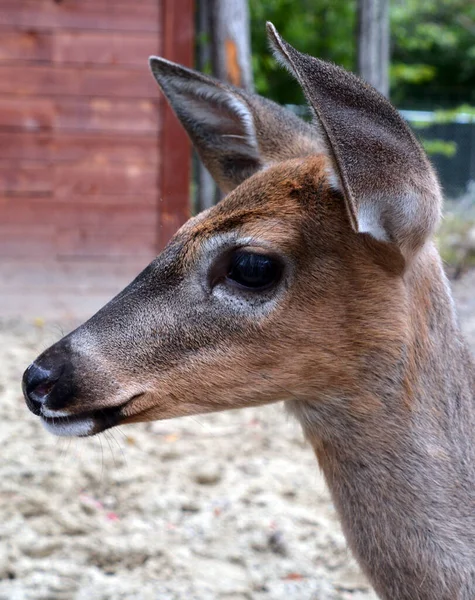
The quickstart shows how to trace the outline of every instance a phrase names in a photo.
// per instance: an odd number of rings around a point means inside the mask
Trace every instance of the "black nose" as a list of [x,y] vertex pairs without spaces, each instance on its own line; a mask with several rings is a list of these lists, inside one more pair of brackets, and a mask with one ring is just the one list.
[[28,407],[34,414],[39,415],[46,411],[63,410],[68,408],[73,403],[76,392],[73,363],[70,345],[67,338],[62,339],[44,352],[28,367],[23,376],[22,383],[23,393]]
[[23,376],[22,383],[23,393],[28,407],[34,414],[39,415],[41,407],[44,403],[60,378],[63,371],[63,365],[59,364],[47,367],[33,362],[26,370]]

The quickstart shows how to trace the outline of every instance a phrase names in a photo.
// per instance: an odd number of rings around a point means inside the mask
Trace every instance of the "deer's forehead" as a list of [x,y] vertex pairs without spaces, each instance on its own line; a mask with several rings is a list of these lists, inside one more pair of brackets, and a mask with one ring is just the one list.
[[188,258],[198,253],[203,243],[213,238],[230,235],[234,232],[237,236],[267,241],[270,245],[287,246],[301,242],[302,222],[311,211],[313,219],[320,212],[326,212],[335,201],[328,182],[327,162],[325,158],[320,156],[290,161],[268,169],[255,175],[244,182],[226,197],[216,206],[191,219],[181,230],[182,239],[186,244]]

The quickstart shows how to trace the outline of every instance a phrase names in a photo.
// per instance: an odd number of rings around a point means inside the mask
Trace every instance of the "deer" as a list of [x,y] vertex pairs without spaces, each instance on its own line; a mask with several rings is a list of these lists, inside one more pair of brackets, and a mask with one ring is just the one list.
[[189,219],[136,279],[92,317],[41,354],[25,371],[22,384],[26,403],[50,433],[61,436],[90,436],[117,425],[282,402],[300,423],[324,474],[349,547],[380,598],[387,600],[473,600],[475,596],[475,442],[474,364],[461,334],[449,285],[433,238],[441,216],[442,194],[435,172],[415,135],[389,101],[361,79],[333,64],[305,55],[286,42],[269,22],[268,33],[273,52],[300,84],[315,119],[308,123],[269,100],[156,56],[149,59],[152,72],[202,160],[226,196],[215,206]]

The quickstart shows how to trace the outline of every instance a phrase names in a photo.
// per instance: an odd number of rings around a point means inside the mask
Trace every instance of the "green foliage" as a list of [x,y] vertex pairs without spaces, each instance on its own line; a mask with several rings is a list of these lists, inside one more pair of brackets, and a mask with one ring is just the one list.
[[391,94],[393,102],[406,108],[450,107],[463,102],[475,103],[475,0],[393,0],[391,8],[392,62],[392,79]]
[[301,104],[304,99],[299,88],[271,55],[268,46],[265,27],[266,21],[272,21],[284,38],[303,52],[328,60],[333,61],[351,70],[354,68],[355,56],[354,30],[355,26],[356,0],[271,0],[252,0],[249,2],[251,15],[251,32],[253,52],[253,62],[256,92],[271,97],[283,104]]
[[[398,106],[415,109],[441,108],[446,109],[464,103],[475,105],[475,0],[391,0],[391,99]],[[356,0],[250,0],[251,30],[254,57],[253,62],[257,92],[271,97],[284,104],[297,104],[303,101],[298,87],[270,55],[265,34],[265,20],[272,21],[285,38],[300,50],[341,65],[355,71],[356,49]]]
[[455,155],[457,150],[457,146],[455,142],[438,139],[422,139],[421,141],[424,148],[426,152],[430,155],[442,155],[451,158]]
[[[444,124],[456,122],[460,120],[465,123],[475,123],[475,107],[465,104],[453,109],[441,109],[434,111],[431,115],[431,119],[427,121],[411,121],[412,127],[416,129],[423,129],[435,124]],[[457,151],[457,143],[438,139],[423,139],[421,141],[426,151],[430,155],[442,155],[448,158],[454,157]]]
[[470,123],[475,123],[475,107],[465,104],[452,109],[442,109],[436,110],[430,113],[430,119],[411,120],[412,127],[416,129],[422,129],[434,124],[444,124],[457,122]]
[[459,117],[463,115],[465,122],[475,123],[475,107],[464,104],[454,109],[437,110],[435,113],[435,123],[448,123],[453,122]]
[[409,64],[398,63],[390,65],[390,77],[392,82],[404,82],[418,84],[430,81],[435,77],[435,67],[423,64]]

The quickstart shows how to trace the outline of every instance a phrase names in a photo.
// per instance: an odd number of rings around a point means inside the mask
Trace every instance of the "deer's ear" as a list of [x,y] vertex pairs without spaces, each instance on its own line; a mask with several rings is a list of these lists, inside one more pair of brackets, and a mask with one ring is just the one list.
[[315,115],[318,125],[324,132],[328,154],[332,162],[334,170],[333,184],[343,193],[350,221],[355,231],[368,233],[378,240],[396,243],[405,258],[410,258],[433,232],[439,220],[441,200],[438,181],[422,148],[409,128],[398,112],[380,93],[354,75],[334,65],[300,53],[281,38],[272,24],[268,23],[268,35],[276,56],[298,80]]
[[150,66],[153,74],[163,91],[176,115],[186,130],[199,154],[201,159],[219,185],[228,191],[262,167],[258,151],[256,134],[252,116],[246,104],[220,83],[197,72],[158,57],[150,57]]
[[228,192],[254,173],[272,162],[323,151],[322,141],[309,125],[274,103],[254,94],[246,94],[244,91],[162,58],[150,57],[150,66],[154,76],[192,141],[201,159],[223,191]]

